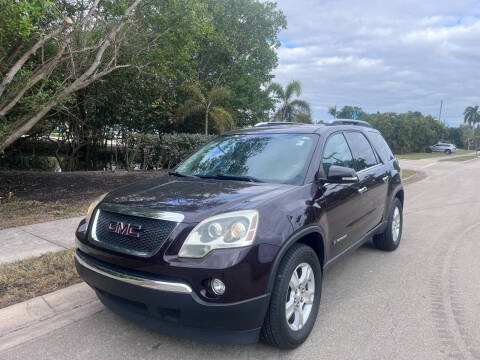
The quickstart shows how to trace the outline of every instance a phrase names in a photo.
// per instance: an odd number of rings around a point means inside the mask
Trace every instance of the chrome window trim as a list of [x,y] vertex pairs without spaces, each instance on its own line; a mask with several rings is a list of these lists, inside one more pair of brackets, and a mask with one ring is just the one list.
[[357,171],[357,174],[362,173],[366,171],[368,171],[378,166],[384,165],[384,163],[378,163],[374,165],[367,168],[363,169],[359,171]]
[[120,272],[95,264],[89,263],[79,255],[76,252],[75,258],[81,266],[82,266],[101,275],[123,282],[130,284],[152,289],[162,291],[189,294],[193,292],[190,286],[186,284],[177,282],[170,282],[150,279]]
[[98,208],[104,210],[132,216],[143,217],[160,220],[164,220],[171,221],[179,223],[184,220],[184,215],[179,213],[157,210],[148,208],[138,207],[128,205],[108,203],[101,203]]

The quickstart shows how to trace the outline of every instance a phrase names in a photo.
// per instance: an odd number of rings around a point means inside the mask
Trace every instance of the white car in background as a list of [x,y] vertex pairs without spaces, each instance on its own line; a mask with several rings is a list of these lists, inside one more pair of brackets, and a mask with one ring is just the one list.
[[455,145],[446,143],[440,143],[440,142],[436,144],[428,147],[427,146],[426,151],[427,153],[436,152],[440,152],[448,154],[455,153],[457,149]]

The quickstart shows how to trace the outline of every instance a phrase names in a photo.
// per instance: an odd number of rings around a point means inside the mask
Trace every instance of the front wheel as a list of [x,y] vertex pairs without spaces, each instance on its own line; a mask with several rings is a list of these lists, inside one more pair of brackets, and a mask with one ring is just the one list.
[[320,303],[322,280],[322,270],[317,255],[312,248],[303,244],[295,244],[288,251],[281,262],[276,275],[276,279],[269,306],[261,333],[261,339],[266,343],[284,349],[294,349],[304,342],[309,335],[315,323]]
[[397,198],[395,198],[391,207],[385,231],[383,233],[375,235],[373,238],[373,240],[375,247],[382,250],[391,251],[395,250],[398,246],[400,242],[402,234],[403,222],[403,207],[401,201]]
[[444,152],[448,155],[450,155],[452,153],[450,149],[448,149]]

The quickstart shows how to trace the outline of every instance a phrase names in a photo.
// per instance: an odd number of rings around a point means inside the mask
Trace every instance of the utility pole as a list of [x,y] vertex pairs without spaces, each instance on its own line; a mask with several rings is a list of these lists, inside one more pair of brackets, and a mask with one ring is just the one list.
[[443,99],[442,99],[440,104],[439,117],[439,122],[442,123],[441,118],[442,109],[443,105]]

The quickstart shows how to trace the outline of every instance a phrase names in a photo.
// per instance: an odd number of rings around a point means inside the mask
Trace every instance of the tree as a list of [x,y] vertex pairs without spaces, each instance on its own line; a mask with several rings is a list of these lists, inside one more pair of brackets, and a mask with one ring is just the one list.
[[446,127],[429,115],[425,116],[421,113],[417,111],[408,111],[410,112],[400,114],[394,113],[379,113],[369,114],[362,112],[360,116],[360,120],[368,121],[373,127],[380,131],[395,154],[399,154],[413,152],[420,152],[424,151],[426,146],[431,145],[448,136],[448,131]]
[[134,0],[118,18],[118,20],[95,45],[87,47],[83,46],[74,52],[80,53],[93,51],[92,60],[81,72],[73,57],[72,43],[76,36],[80,36],[84,33],[84,29],[92,24],[90,20],[97,9],[99,0],[94,0],[87,14],[73,26],[72,31],[66,31],[72,23],[71,18],[66,18],[63,23],[44,36],[39,36],[38,40],[12,65],[4,77],[0,85],[0,96],[29,59],[41,47],[50,39],[59,38],[59,45],[55,55],[44,61],[42,65],[38,66],[23,83],[10,91],[1,103],[0,115],[4,116],[12,109],[28,90],[38,82],[45,79],[63,61],[69,61],[71,69],[70,77],[71,81],[38,107],[35,112],[25,114],[11,123],[5,134],[0,139],[0,152],[3,152],[5,148],[26,133],[55,106],[73,93],[87,86],[115,70],[130,66],[130,64],[117,64],[118,54],[118,49],[130,24],[131,16],[141,0]]
[[[273,77],[272,71],[277,65],[278,33],[287,26],[285,17],[273,1],[241,0],[125,0],[109,1],[87,0],[55,1],[51,0],[0,1],[0,83],[3,93],[0,98],[0,150],[5,149],[20,136],[23,142],[42,138],[48,142],[50,133],[59,127],[64,129],[60,153],[65,169],[96,169],[95,161],[105,149],[106,139],[113,134],[140,133],[195,132],[204,130],[205,113],[191,114],[186,122],[178,121],[179,108],[194,97],[185,90],[184,84],[196,83],[207,98],[210,89],[228,88],[231,94],[216,106],[224,109],[230,115],[208,114],[207,132],[213,127],[225,128],[234,122],[238,126],[244,126],[268,119],[270,113],[275,107],[275,101],[267,88]],[[308,121],[309,115],[297,113],[295,121]],[[133,3],[139,3],[129,16],[125,13]],[[92,68],[98,54],[101,60]],[[106,50],[99,51],[107,42]],[[120,25],[120,31],[112,33]],[[89,76],[81,77],[89,71]]]
[[[143,1],[142,5],[137,9],[142,0],[126,0],[111,2],[101,2],[97,0],[83,1],[79,0],[60,4],[69,8],[61,12],[70,11],[74,20],[69,18],[53,21],[54,25],[40,26],[33,36],[36,40],[25,45],[23,55],[18,54],[17,58],[7,70],[0,86],[0,94],[3,88],[7,92],[0,100],[0,122],[5,125],[0,131],[0,152],[31,129],[54,108],[62,107],[62,103],[69,102],[68,108],[75,106],[81,107],[85,104],[86,88],[100,79],[119,69],[134,68],[143,72],[149,65],[147,61],[141,62],[149,55],[158,53],[165,37],[174,30],[184,27],[181,31],[200,32],[208,22],[205,12],[205,7],[199,0],[171,1]],[[23,101],[26,95],[34,101]],[[85,115],[86,111],[80,109],[80,115]],[[76,101],[71,102],[72,96]]]
[[464,114],[464,123],[468,123],[469,126],[471,126],[475,127],[475,125],[480,123],[480,114],[479,107],[480,106],[477,105],[473,106],[469,106],[465,109]]
[[275,108],[275,104],[267,89],[273,78],[272,70],[278,65],[277,49],[281,46],[278,35],[281,30],[286,28],[286,19],[284,15],[276,6],[275,2],[269,1],[245,0],[203,0],[207,5],[211,19],[212,31],[194,35],[199,46],[195,55],[198,74],[192,81],[198,83],[205,89],[222,86],[227,86],[233,95],[224,106],[234,117],[238,126],[252,125],[259,121],[268,119],[269,112]]
[[306,112],[298,111],[300,112],[296,112],[291,120],[291,121],[299,123],[313,124],[312,118],[310,112]]
[[357,115],[357,119],[361,118],[362,115],[365,114],[361,107],[356,106],[352,106],[346,105],[348,106],[343,106],[341,110],[337,112],[336,117],[336,118],[341,119],[352,119],[354,118],[352,114],[355,111]]
[[202,90],[197,84],[191,84],[187,86],[187,93],[189,93],[190,97],[179,109],[178,113],[182,119],[184,119],[192,115],[202,114],[204,118],[205,131],[205,135],[208,135],[209,123],[209,119],[212,119],[219,132],[223,132],[227,128],[232,128],[234,124],[232,115],[225,109],[219,105],[231,97],[231,91],[224,87],[215,87],[205,93]]
[[328,112],[331,116],[333,116],[334,119],[336,119],[337,113],[337,105],[333,106],[335,107],[329,107]]
[[280,104],[280,107],[274,115],[274,119],[281,122],[290,121],[295,121],[300,119],[306,120],[311,123],[311,111],[309,103],[301,99],[291,100],[294,96],[298,97],[301,95],[302,91],[301,83],[297,80],[293,80],[286,85],[285,90],[279,83],[273,83],[270,85],[270,89],[274,96]]

